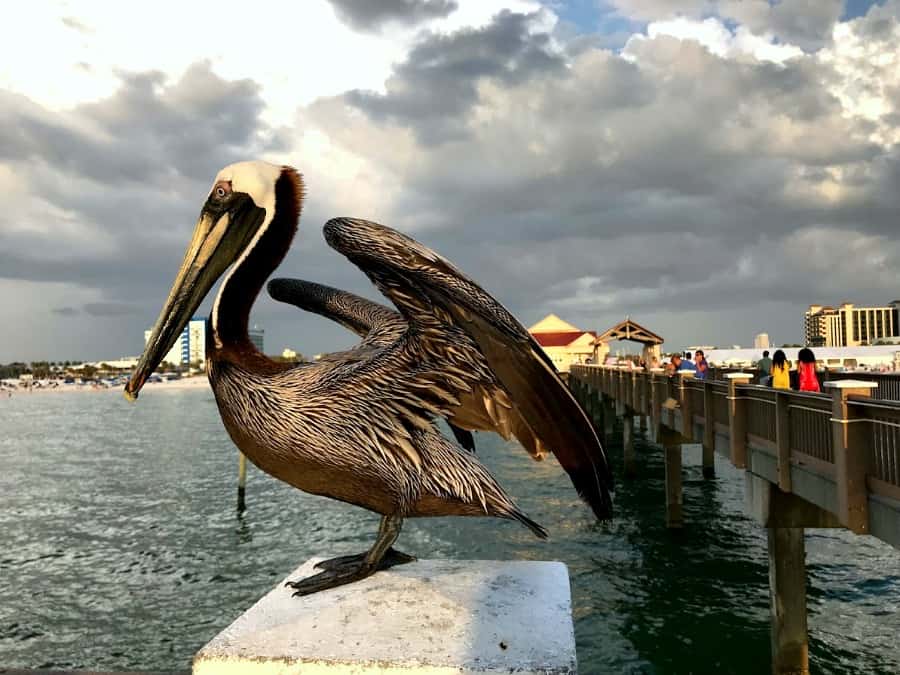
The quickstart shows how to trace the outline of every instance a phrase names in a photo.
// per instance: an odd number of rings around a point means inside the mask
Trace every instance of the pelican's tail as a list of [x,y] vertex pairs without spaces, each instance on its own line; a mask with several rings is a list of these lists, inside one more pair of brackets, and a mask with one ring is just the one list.
[[527,527],[540,539],[548,539],[548,533],[541,525],[534,521],[516,507],[514,512],[507,517],[518,521]]

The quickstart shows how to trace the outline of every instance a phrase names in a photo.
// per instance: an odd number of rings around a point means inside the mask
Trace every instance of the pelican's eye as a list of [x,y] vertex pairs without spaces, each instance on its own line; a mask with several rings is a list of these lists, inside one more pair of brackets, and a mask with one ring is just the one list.
[[231,186],[229,181],[222,181],[217,183],[213,190],[213,196],[215,199],[220,201],[225,199],[229,195],[231,194]]

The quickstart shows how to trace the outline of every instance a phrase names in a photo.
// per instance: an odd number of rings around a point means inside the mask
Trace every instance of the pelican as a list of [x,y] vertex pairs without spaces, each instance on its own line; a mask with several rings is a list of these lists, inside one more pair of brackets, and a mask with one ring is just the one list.
[[[376,540],[367,552],[319,562],[320,572],[288,584],[301,596],[352,582],[414,558],[393,548],[405,518],[433,516],[490,516],[519,521],[541,539],[548,533],[519,509],[474,453],[471,431],[483,430],[518,439],[535,460],[552,451],[598,519],[610,518],[612,478],[606,457],[590,422],[533,338],[501,304],[440,255],[393,229],[363,219],[335,218],[324,225],[325,241],[361,269],[398,311],[345,292],[303,280],[275,279],[267,286],[272,297],[333,319],[363,337],[355,348],[326,356],[316,363],[287,364],[268,359],[248,338],[248,313],[267,279],[282,261],[297,230],[304,194],[302,176],[292,167],[254,161],[232,164],[219,172],[204,204],[182,264],[143,353],[124,391],[132,401],[218,279],[224,276],[208,320],[207,374],[225,427],[234,443],[258,468],[303,491],[362,507],[382,516]],[[438,417],[450,422],[458,442],[449,441],[435,425]]]

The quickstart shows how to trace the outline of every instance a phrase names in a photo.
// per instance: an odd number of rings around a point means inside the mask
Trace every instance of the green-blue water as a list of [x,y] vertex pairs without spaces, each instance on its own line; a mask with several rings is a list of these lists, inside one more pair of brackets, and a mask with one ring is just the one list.
[[[371,544],[377,521],[361,510],[300,493],[251,468],[248,483],[248,512],[239,520],[234,513],[237,453],[226,436],[209,390],[150,391],[130,406],[116,392],[20,395],[0,401],[0,666],[111,669],[187,669],[193,653],[303,560],[315,554],[358,552]],[[698,451],[686,452],[684,489],[686,529],[680,533],[665,530],[661,453],[639,444],[639,480],[619,485],[615,523],[597,526],[554,460],[534,464],[517,447],[482,433],[477,439],[481,456],[530,515],[551,530],[551,541],[542,543],[514,523],[476,519],[408,521],[399,546],[421,557],[562,560],[570,566],[580,673],[767,673],[770,667],[767,568],[764,532],[743,515],[743,481],[739,472],[719,460],[715,481],[701,479]],[[900,673],[900,552],[876,541],[837,531],[816,530],[807,537],[812,665],[817,673]],[[615,445],[608,449],[616,461],[621,453]]]

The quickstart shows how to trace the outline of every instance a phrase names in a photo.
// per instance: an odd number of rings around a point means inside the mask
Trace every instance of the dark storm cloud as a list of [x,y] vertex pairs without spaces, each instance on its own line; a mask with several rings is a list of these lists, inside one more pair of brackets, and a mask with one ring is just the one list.
[[88,303],[84,305],[84,311],[91,316],[100,317],[115,317],[130,314],[134,314],[140,311],[138,307],[130,304],[113,302],[98,302],[96,303]]
[[4,278],[71,285],[71,300],[54,315],[72,317],[72,302],[86,292],[98,300],[82,306],[86,317],[118,317],[133,324],[131,333],[153,319],[178,266],[203,197],[217,170],[229,163],[257,156],[264,150],[282,148],[287,141],[283,131],[267,128],[258,118],[264,107],[257,84],[249,80],[227,81],[214,74],[207,62],[193,65],[177,80],[168,81],[159,73],[121,73],[119,89],[108,98],[61,113],[51,113],[22,96],[0,91],[0,180],[11,175],[28,192],[0,214],[0,276]]
[[459,4],[454,0],[329,0],[340,19],[357,31],[377,31],[385,24],[393,22],[410,25],[433,19],[445,17],[457,10]]
[[513,86],[530,80],[534,77],[560,73],[566,65],[562,57],[549,51],[549,36],[545,33],[534,33],[529,30],[531,16],[502,11],[488,26],[478,29],[467,29],[448,35],[430,35],[411,50],[405,62],[398,66],[386,85],[386,94],[355,90],[344,95],[345,101],[375,118],[411,127],[427,145],[462,136],[466,116],[478,98],[478,84],[485,79],[505,86]]
[[111,185],[130,181],[160,185],[184,179],[209,180],[210,166],[222,166],[243,156],[242,149],[265,141],[258,119],[264,104],[259,95],[259,86],[250,80],[226,81],[213,74],[208,63],[192,65],[176,83],[168,84],[161,72],[125,73],[120,74],[121,85],[114,95],[98,102],[80,105],[68,114],[49,113],[20,95],[0,91],[0,159],[37,161],[74,175]]
[[[555,309],[595,321],[633,311],[651,312],[685,303],[725,313],[712,326],[681,326],[682,331],[727,331],[737,309],[758,307],[764,297],[793,308],[798,317],[808,302],[854,296],[861,302],[885,302],[900,279],[895,272],[900,252],[893,243],[898,205],[896,148],[876,140],[891,112],[881,121],[848,114],[836,92],[850,81],[854,90],[878,94],[898,78],[863,62],[862,78],[836,69],[829,60],[809,54],[778,64],[748,58],[723,59],[696,42],[664,36],[631,41],[623,56],[591,46],[568,52],[570,60],[561,65],[548,37],[525,16],[506,13],[481,30],[445,37],[428,36],[395,71],[384,96],[352,94],[317,102],[306,114],[335,140],[371,162],[383,174],[396,177],[396,197],[389,218],[459,264],[528,321]],[[450,84],[473,49],[464,36],[513,35],[497,42],[469,78]],[[537,67],[517,69],[515,77],[502,76],[510,55],[531,50],[544,54]],[[896,50],[893,28],[880,30],[884,51]],[[798,332],[799,318],[784,331]]]

